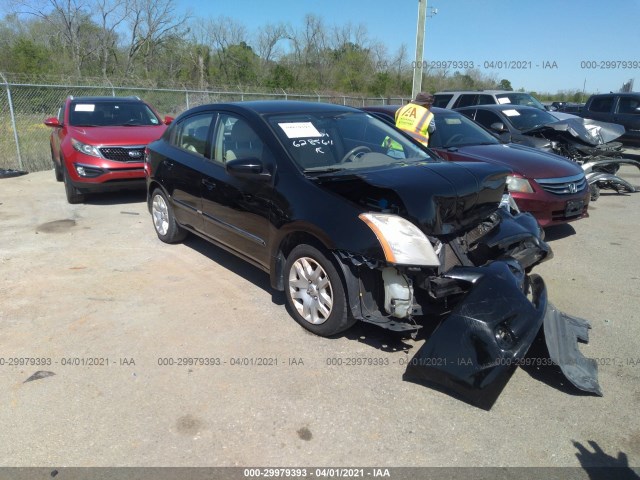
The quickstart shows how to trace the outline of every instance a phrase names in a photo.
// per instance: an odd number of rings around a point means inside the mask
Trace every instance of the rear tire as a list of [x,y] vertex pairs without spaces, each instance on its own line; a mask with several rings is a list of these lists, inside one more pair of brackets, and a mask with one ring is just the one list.
[[172,207],[166,195],[160,188],[156,188],[153,192],[151,198],[151,211],[154,228],[159,239],[166,243],[176,243],[182,241],[188,233],[176,222]]
[[291,314],[298,323],[306,329],[320,336],[331,336],[346,330],[357,321],[349,315],[344,286],[342,279],[333,263],[319,250],[309,245],[303,244],[293,248],[286,261],[284,272],[286,302]]
[[63,178],[65,189],[66,196],[69,204],[74,204],[83,203],[85,200],[85,194],[81,193],[71,182],[67,169],[63,166],[62,168],[63,172]]
[[594,183],[590,185],[590,201],[594,202],[599,199],[600,193],[600,189],[596,183]]

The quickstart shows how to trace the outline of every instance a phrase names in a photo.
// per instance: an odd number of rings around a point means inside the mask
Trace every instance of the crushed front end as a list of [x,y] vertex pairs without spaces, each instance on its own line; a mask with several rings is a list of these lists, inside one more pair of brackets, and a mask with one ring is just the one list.
[[538,333],[545,333],[551,361],[560,367],[569,380],[580,389],[600,394],[595,362],[583,358],[576,346],[576,340],[586,341],[587,322],[560,313],[548,302],[546,287],[541,277],[530,273],[534,266],[553,256],[543,237],[543,231],[531,215],[498,208],[483,221],[462,233],[427,237],[435,255],[427,261],[431,265],[408,265],[392,264],[341,251],[335,253],[346,277],[352,314],[358,319],[397,331],[429,330],[426,342],[409,362],[404,376],[405,380],[425,384],[451,392],[465,401],[483,408],[491,408],[516,366],[521,364]]

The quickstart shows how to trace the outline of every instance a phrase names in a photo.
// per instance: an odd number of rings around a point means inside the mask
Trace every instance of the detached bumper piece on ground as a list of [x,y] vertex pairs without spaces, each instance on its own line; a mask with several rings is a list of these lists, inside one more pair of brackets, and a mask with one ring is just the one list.
[[543,368],[552,368],[557,365],[572,384],[581,390],[602,395],[597,378],[597,365],[594,360],[585,358],[577,348],[577,340],[587,342],[589,325],[586,321],[561,313],[548,300],[544,283],[538,275],[531,275],[532,302],[524,296],[511,273],[512,265],[497,263],[464,274],[475,277],[473,290],[438,327],[409,363],[404,376],[404,380],[432,385],[451,391],[463,400],[482,408],[490,409],[517,366],[527,363],[526,354],[537,335],[544,335],[550,358],[531,358],[531,364],[539,364]]

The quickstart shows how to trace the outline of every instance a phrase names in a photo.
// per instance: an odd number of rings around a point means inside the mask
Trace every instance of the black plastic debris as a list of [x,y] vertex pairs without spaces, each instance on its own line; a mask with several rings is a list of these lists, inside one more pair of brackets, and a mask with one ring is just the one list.
[[28,174],[28,172],[27,171],[23,171],[11,169],[0,169],[0,178],[8,178],[20,176]]

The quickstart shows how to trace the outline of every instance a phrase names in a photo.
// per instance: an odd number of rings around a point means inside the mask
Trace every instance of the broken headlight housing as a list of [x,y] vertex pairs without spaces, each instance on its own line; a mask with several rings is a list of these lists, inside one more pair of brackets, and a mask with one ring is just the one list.
[[431,243],[424,233],[415,225],[409,221],[397,215],[371,212],[358,215],[371,229],[377,237],[384,252],[386,261],[393,264],[426,266],[437,267],[440,263]]

